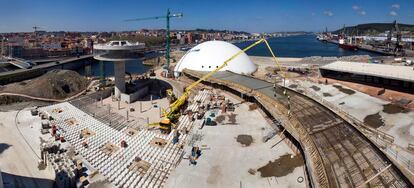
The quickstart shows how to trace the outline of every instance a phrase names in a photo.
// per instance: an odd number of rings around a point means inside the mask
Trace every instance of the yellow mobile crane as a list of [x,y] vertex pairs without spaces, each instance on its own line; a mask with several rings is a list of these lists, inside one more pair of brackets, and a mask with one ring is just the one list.
[[[272,50],[266,39],[263,38],[245,48],[232,56],[228,59],[221,65],[212,71],[202,77],[198,80],[194,82],[186,88],[182,96],[180,97],[176,100],[169,106],[168,111],[163,109],[163,117],[164,117],[160,122],[149,124],[151,126],[157,126],[162,130],[168,132],[170,132],[172,126],[174,129],[175,125],[173,123],[173,122],[179,115],[177,112],[182,106],[186,101],[190,95],[193,88],[199,84],[201,82],[207,79],[215,73],[217,72],[227,65],[228,63],[239,55],[247,51],[257,45],[263,42],[267,45],[266,46],[270,52],[275,62],[279,69],[280,70],[282,71],[280,64]],[[286,74],[284,71],[282,75],[284,79],[286,78]]]

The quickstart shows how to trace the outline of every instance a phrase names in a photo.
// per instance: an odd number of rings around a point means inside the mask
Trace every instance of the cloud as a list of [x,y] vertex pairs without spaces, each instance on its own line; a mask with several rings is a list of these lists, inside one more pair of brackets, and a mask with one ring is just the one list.
[[326,11],[324,11],[323,14],[329,16],[330,17],[334,15],[334,13],[332,11],[328,10]]
[[362,7],[361,7],[357,5],[353,5],[352,8],[358,15],[365,16],[366,15],[366,11],[363,10]]
[[400,9],[400,5],[398,4],[394,4],[390,6],[392,7],[391,8],[398,10]]
[[352,8],[352,9],[356,11],[361,9],[361,7],[357,5],[353,5]]
[[317,14],[313,12],[312,11],[311,16],[315,16]]
[[398,15],[396,11],[390,11],[389,15],[390,14],[392,16],[397,16]]

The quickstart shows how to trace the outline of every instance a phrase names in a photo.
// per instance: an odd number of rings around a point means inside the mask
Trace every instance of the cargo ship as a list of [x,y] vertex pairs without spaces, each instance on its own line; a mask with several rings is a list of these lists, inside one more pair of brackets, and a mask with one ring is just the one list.
[[345,38],[343,38],[341,37],[338,42],[339,42],[339,47],[343,49],[350,50],[354,50],[354,51],[358,50],[358,46],[353,44],[352,43],[352,38],[349,38],[349,42],[346,41]]

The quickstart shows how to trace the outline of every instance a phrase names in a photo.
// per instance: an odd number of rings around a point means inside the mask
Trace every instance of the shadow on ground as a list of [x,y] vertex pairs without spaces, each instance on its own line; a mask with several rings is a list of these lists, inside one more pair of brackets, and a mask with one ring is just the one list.
[[3,184],[4,188],[31,188],[53,188],[57,187],[54,182],[56,181],[49,179],[48,179],[29,177],[16,175],[5,172],[2,172],[1,175],[3,180]]
[[5,143],[0,143],[0,154],[1,154],[10,147],[13,146]]

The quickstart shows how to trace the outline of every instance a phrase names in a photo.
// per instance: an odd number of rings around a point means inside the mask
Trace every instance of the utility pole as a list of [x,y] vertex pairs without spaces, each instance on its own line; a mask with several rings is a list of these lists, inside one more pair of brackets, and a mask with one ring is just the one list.
[[169,74],[170,56],[170,18],[174,18],[175,17],[179,18],[183,17],[183,13],[171,13],[169,9],[168,8],[166,16],[159,16],[142,18],[130,19],[124,21],[140,21],[145,20],[162,19],[166,19],[166,52],[165,56],[166,60],[166,65],[164,66],[164,70],[165,68],[167,74]]

